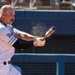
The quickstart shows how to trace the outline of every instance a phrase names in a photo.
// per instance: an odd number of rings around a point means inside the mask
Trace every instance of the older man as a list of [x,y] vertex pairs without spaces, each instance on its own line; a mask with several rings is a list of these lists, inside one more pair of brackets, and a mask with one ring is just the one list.
[[21,75],[10,63],[11,59],[15,52],[15,48],[19,47],[23,49],[25,49],[25,46],[20,46],[22,45],[18,42],[18,38],[24,40],[29,41],[33,41],[33,45],[36,46],[44,46],[45,44],[45,39],[42,38],[44,37],[40,37],[34,36],[30,34],[19,30],[13,27],[12,24],[15,19],[14,14],[15,16],[15,12],[12,6],[8,5],[5,5],[1,7],[0,12],[0,75]]

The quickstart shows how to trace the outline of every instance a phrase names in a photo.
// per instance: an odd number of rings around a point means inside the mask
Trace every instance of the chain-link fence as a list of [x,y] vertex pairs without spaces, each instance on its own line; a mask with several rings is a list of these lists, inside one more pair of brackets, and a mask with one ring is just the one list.
[[[34,34],[43,36],[48,29],[52,26],[56,26],[56,31],[51,37],[47,39],[46,45],[43,47],[36,47],[36,48],[34,47],[28,50],[22,51],[15,50],[17,51],[15,52],[19,52],[32,53],[73,53],[74,55],[75,51],[75,12],[69,12],[71,11],[66,12],[65,10],[64,12],[58,11],[60,12],[53,11],[55,12],[51,11],[16,11],[16,16],[15,14],[16,19],[14,23],[13,22],[13,26],[23,31],[25,31],[31,34]],[[27,43],[30,43],[26,41],[24,41]]]

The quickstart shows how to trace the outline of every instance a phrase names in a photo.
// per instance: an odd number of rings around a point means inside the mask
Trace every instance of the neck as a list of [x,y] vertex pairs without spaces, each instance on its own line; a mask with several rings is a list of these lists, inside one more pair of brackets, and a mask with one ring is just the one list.
[[4,18],[0,18],[0,21],[5,25],[7,25],[7,23],[5,19]]
[[0,20],[0,21],[3,25],[7,26],[5,23]]

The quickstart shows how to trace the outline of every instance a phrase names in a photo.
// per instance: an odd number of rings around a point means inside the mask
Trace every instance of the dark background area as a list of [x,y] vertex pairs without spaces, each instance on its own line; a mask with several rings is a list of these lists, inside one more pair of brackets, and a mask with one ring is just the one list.
[[[19,29],[20,30],[25,31],[32,34],[32,32],[31,32],[33,27],[38,25],[44,27],[45,27],[44,33],[52,26],[56,26],[56,31],[52,36],[45,40],[47,41],[45,46],[43,47],[33,47],[30,49],[28,49],[24,51],[20,50],[16,50],[16,55],[12,59],[13,64],[14,64],[20,67],[22,71],[22,74],[25,75],[57,75],[57,72],[61,72],[60,73],[59,75],[75,75],[75,62],[70,62],[73,61],[75,56],[74,57],[75,51],[75,12],[69,12],[71,11],[66,12],[58,11],[59,12],[55,11],[43,11],[45,12],[41,11],[16,11],[16,15],[15,16],[16,18],[13,24],[13,26]],[[26,44],[25,46],[30,43],[32,42],[23,41],[19,39],[19,42]],[[43,56],[42,57],[41,54],[44,55],[45,53],[45,56]],[[52,62],[53,61],[53,58],[55,62]],[[49,55],[54,54],[51,56]],[[51,63],[50,60],[51,60],[52,60]],[[39,28],[38,31],[40,30]],[[56,70],[58,69],[59,71]],[[40,54],[40,55],[37,55],[39,54]],[[40,58],[39,56],[41,56]],[[64,65],[64,69],[63,67]],[[70,55],[67,55],[68,54]],[[69,61],[66,61],[67,60]]]
[[[61,11],[57,12],[55,12],[49,11],[51,12],[47,11],[49,12],[45,11],[46,12],[38,11],[16,11],[16,15],[15,16],[16,18],[13,24],[13,26],[19,29],[20,30],[25,31],[31,34],[32,34],[32,29],[33,27],[38,25],[42,27],[44,29],[43,33],[44,33],[52,26],[56,26],[56,32],[49,38],[45,40],[47,41],[45,46],[43,47],[33,47],[30,49],[24,51],[16,50],[16,53],[61,53],[61,54],[65,53],[70,54],[74,54],[75,52],[75,13],[73,12],[59,12]],[[25,43],[31,43],[29,42],[20,40],[20,42]],[[36,30],[38,31],[40,30],[41,33],[41,29],[40,29]]]

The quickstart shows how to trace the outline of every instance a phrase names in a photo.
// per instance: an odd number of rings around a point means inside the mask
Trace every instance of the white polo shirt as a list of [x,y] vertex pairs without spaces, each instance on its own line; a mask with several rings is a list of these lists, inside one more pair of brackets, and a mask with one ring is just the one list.
[[0,62],[9,61],[10,61],[12,56],[14,55],[15,51],[14,47],[12,46],[17,40],[18,39],[14,37],[15,32],[12,30],[12,26],[10,25],[7,26],[7,27],[2,23],[0,21]]

